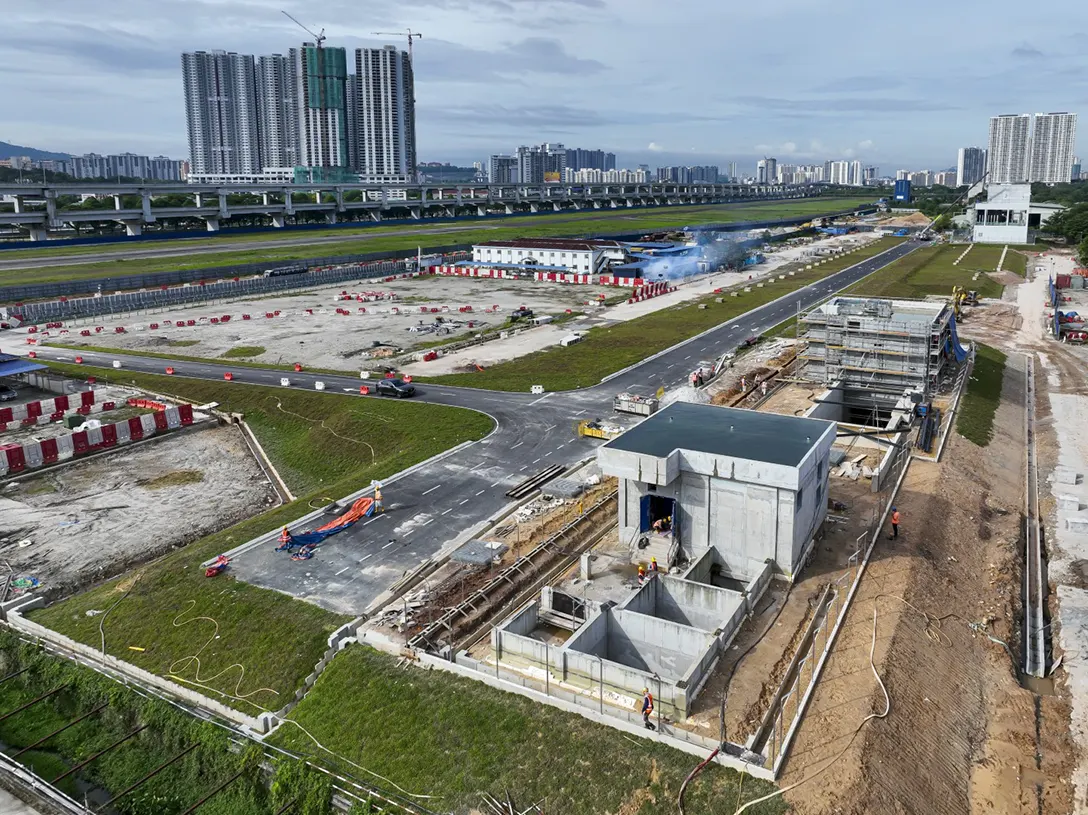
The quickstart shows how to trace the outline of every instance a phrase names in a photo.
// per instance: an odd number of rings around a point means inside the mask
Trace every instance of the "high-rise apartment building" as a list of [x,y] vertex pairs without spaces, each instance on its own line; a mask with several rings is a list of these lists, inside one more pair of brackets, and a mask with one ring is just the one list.
[[299,164],[299,129],[297,96],[298,92],[294,61],[288,56],[275,54],[258,57],[256,63],[257,102],[261,167],[293,167]]
[[416,152],[413,67],[408,53],[390,45],[380,49],[357,49],[355,53],[355,71],[352,91],[349,95],[352,106],[354,128],[352,168],[366,179],[389,179],[411,181],[415,178],[417,158]]
[[1082,166],[1080,158],[1078,156],[1074,156],[1071,174],[1071,180],[1074,181],[1080,180],[1082,172]]
[[518,182],[518,174],[519,160],[516,156],[504,155],[493,155],[489,157],[487,176],[488,184],[512,184]]
[[518,167],[518,183],[543,183],[545,168],[544,154],[539,147],[520,146],[516,152]]
[[[347,123],[346,87],[347,77],[345,49],[320,47],[305,42],[301,48],[291,48],[290,55],[296,78],[299,137],[299,164],[304,167],[326,171],[336,168],[346,171],[349,166]],[[314,174],[314,180],[323,180],[330,175],[327,171]]]
[[1030,145],[1030,154],[1028,176],[1029,182],[1056,183],[1065,183],[1070,181],[1075,143],[1077,118],[1076,113],[1039,113],[1035,115]]
[[1006,114],[990,118],[990,125],[987,164],[987,182],[993,184],[1023,183],[1027,178],[1029,168],[1028,157],[1029,133],[1031,116],[1027,114]]
[[566,149],[566,168],[574,170],[593,169],[605,171],[616,169],[616,154],[599,150],[593,150],[578,148]]
[[182,53],[182,69],[189,145],[193,173],[258,173],[261,168],[260,143],[254,56],[221,51],[205,52]]
[[756,183],[763,184],[770,184],[775,183],[777,176],[777,160],[774,158],[765,158],[757,161],[756,176]]
[[729,165],[729,177],[730,181],[734,181],[739,178],[738,174],[737,161],[732,161]]
[[957,155],[956,186],[960,187],[974,184],[981,180],[985,174],[987,151],[978,147],[965,147],[959,149]]
[[832,184],[841,185],[847,185],[851,184],[850,176],[851,168],[851,163],[845,160],[825,162],[825,180]]

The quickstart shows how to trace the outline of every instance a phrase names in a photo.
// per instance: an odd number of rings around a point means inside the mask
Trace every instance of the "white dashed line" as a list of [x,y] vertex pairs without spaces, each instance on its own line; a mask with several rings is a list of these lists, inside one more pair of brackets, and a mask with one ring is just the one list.
[[523,465],[523,466],[519,468],[519,472],[524,470],[529,466],[527,465]]
[[334,576],[338,576],[347,571],[349,567],[344,567],[344,568],[336,572]]
[[395,541],[390,541],[382,547],[383,550],[388,548],[393,545]]
[[452,511],[452,508],[450,508],[441,513],[441,515],[445,515]]
[[546,399],[550,397],[553,394],[549,393],[543,396],[539,399],[529,403],[529,406],[533,406]]
[[426,495],[438,489],[441,485],[439,484],[429,489],[422,493],[422,495]]
[[532,464],[534,464],[538,463],[541,459],[539,456],[537,459],[533,460]]
[[360,564],[373,557],[373,553],[369,554],[365,556],[360,560]]
[[434,519],[432,518],[420,524],[420,528],[421,527],[425,526],[434,521]]
[[479,491],[474,495],[478,496],[482,495],[485,491],[483,489]]
[[512,445],[510,449],[514,449],[520,446],[525,442],[521,441],[516,444]]
[[465,499],[461,501],[460,500],[459,505],[462,505],[468,502],[469,500],[470,499]]
[[584,410],[579,411],[573,415],[577,416],[581,415],[587,412],[587,409],[582,409]]
[[690,359],[691,359],[691,355],[689,355],[684,358],[685,362],[686,361]]
[[502,482],[495,482],[489,486],[491,487],[492,488],[493,488],[499,485]]

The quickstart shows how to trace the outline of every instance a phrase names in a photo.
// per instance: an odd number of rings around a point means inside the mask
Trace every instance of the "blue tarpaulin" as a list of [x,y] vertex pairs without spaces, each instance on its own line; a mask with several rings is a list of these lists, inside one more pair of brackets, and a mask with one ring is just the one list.
[[957,362],[962,362],[966,359],[968,354],[967,350],[962,347],[958,338],[955,316],[953,315],[950,320],[950,335],[947,346],[947,350],[954,356]]

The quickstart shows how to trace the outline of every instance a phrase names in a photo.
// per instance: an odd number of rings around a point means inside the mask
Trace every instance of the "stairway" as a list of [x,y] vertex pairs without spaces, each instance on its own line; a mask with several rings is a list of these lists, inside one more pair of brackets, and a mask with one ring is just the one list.
[[[674,537],[671,533],[660,534],[650,533],[636,537],[631,559],[632,565],[642,563],[648,567],[652,557],[656,559],[661,571],[667,570],[671,564],[669,562],[669,556],[673,546]],[[649,540],[649,545],[645,548],[638,548],[638,542],[643,536]]]

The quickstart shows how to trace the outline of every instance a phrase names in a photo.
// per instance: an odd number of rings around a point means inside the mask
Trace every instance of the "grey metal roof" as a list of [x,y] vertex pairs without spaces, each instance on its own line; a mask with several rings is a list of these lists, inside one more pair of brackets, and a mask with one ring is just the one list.
[[740,409],[678,402],[660,411],[605,445],[606,448],[632,452],[663,458],[678,449],[702,452],[787,466],[796,466],[834,422]]

